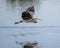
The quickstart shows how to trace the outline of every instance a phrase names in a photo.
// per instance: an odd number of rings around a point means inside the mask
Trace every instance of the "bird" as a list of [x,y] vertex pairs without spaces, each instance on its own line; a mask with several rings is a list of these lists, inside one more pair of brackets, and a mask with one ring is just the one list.
[[33,16],[35,11],[34,8],[34,6],[30,6],[32,7],[27,8],[27,10],[23,12],[22,13],[22,19],[24,20],[28,20],[32,19]]
[[37,18],[33,18],[34,12],[35,14],[35,10],[34,6],[32,6],[26,9],[26,10],[22,12],[22,16],[20,17],[24,20],[20,20],[19,22],[15,22],[15,24],[21,23],[24,22],[30,22],[37,23],[37,20],[35,19],[41,20]]

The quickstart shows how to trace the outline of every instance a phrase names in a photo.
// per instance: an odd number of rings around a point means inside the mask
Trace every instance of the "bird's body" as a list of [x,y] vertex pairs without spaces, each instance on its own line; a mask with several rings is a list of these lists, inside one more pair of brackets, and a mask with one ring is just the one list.
[[27,8],[27,10],[23,12],[22,13],[22,19],[24,20],[28,20],[32,19],[35,11],[34,8],[34,6]]
[[17,24],[23,22],[30,22],[37,23],[37,20],[36,19],[40,20],[37,18],[33,18],[33,16],[35,12],[34,6],[30,6],[32,7],[27,8],[27,10],[22,12],[22,14],[21,18],[24,19],[18,22],[15,22],[15,24]]

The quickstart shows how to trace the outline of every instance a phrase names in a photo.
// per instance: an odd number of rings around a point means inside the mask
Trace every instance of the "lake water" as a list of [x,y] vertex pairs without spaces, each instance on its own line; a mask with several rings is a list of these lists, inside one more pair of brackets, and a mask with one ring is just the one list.
[[16,44],[16,41],[18,41],[18,43],[23,42],[30,41],[28,42],[33,42],[37,41],[38,43],[38,48],[60,48],[60,27],[58,26],[53,26],[47,27],[49,26],[45,26],[35,27],[37,26],[31,27],[26,27],[22,26],[24,27],[19,26],[21,27],[17,26],[19,27],[15,26],[16,27],[10,26],[0,26],[0,48],[22,48],[22,45],[18,44]]
[[[16,44],[16,41],[21,42],[26,42],[27,41],[32,42],[37,41],[38,43],[38,48],[60,48],[60,0],[0,0],[0,48],[22,48],[22,46],[18,44]],[[21,18],[21,13],[27,9],[28,7],[32,6],[33,4],[35,8],[35,12],[34,17],[41,19],[43,20],[41,21],[40,21],[37,23],[24,23],[26,22],[18,24],[17,25],[13,23],[15,23],[15,22],[20,20]]]

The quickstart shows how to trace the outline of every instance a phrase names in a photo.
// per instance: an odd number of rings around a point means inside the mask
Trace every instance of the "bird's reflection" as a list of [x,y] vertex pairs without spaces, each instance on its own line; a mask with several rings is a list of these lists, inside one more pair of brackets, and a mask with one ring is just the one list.
[[6,0],[7,6],[8,7],[12,7],[12,8],[16,7],[16,0]]
[[16,7],[17,6],[21,7],[24,6],[31,6],[39,3],[40,0],[6,0],[7,5],[11,7]]

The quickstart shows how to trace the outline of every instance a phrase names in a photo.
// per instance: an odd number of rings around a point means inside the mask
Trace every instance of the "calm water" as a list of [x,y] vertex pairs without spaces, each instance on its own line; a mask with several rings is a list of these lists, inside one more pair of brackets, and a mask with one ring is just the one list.
[[34,27],[36,26],[32,27],[25,27],[27,26],[23,27],[25,26],[21,27],[19,27],[15,26],[17,27],[13,26],[15,27],[11,26],[0,26],[0,48],[21,48],[23,47],[19,44],[16,44],[16,41],[20,42],[18,43],[22,42],[26,42],[27,41],[32,42],[37,41],[38,43],[38,48],[60,48],[60,27],[58,26],[49,26],[51,27],[46,26]]
[[[38,43],[38,48],[60,48],[60,0],[0,0],[0,48],[22,48],[22,46],[21,45],[17,45],[16,42],[16,41],[21,42],[28,41],[32,42],[37,41]],[[36,17],[40,19],[42,19],[42,21],[40,21],[37,23],[36,24],[32,23],[23,23],[15,25],[14,23],[17,21],[19,21],[21,18],[21,13],[27,9],[27,8],[31,6],[34,5],[35,7],[35,12],[34,17]]]

